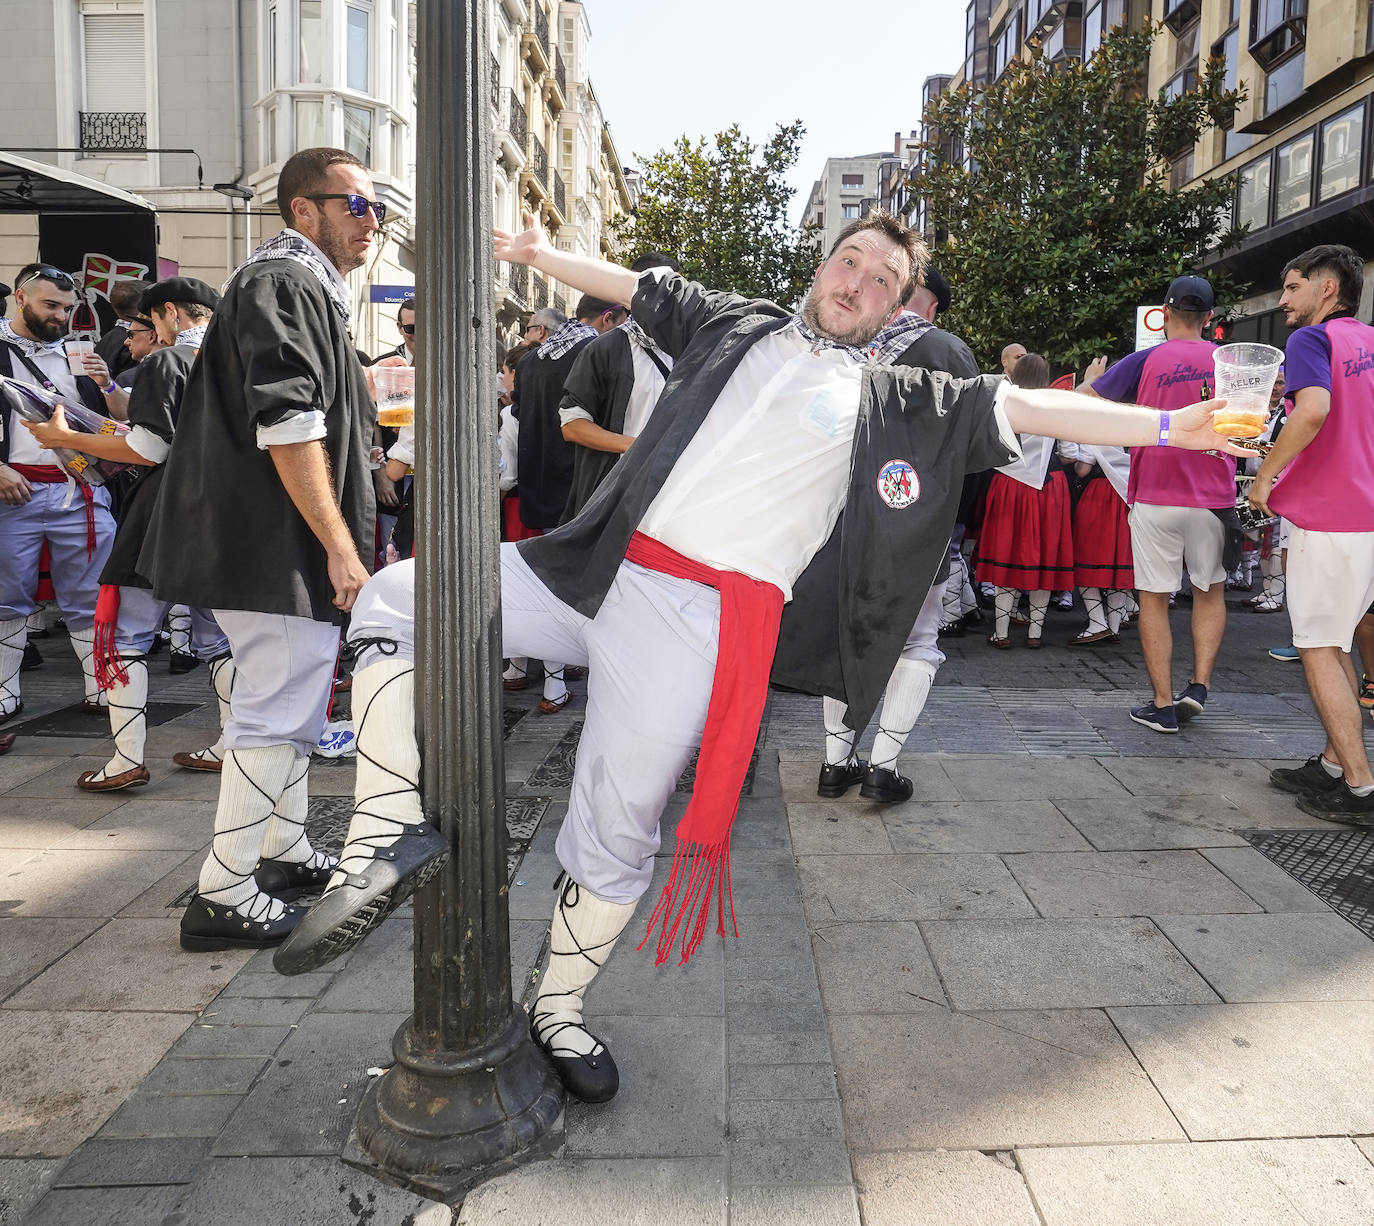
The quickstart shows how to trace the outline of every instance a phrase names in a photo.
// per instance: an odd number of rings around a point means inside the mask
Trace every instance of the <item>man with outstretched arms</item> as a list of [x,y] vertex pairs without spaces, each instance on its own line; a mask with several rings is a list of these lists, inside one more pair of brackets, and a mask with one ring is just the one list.
[[[611,1054],[583,1022],[583,996],[650,884],[662,810],[693,750],[701,746],[693,797],[681,823],[670,880],[649,922],[662,961],[680,938],[683,959],[695,950],[713,917],[723,934],[727,920],[729,836],[775,664],[812,691],[843,699],[858,727],[871,717],[944,555],[964,473],[1013,460],[1018,430],[1088,441],[1214,446],[1207,409],[1174,415],[1105,405],[1064,392],[1017,392],[993,377],[967,380],[872,362],[866,346],[914,289],[926,257],[921,240],[888,214],[875,212],[847,227],[820,265],[801,313],[701,287],[670,273],[644,273],[555,250],[536,223],[519,236],[496,232],[496,257],[530,265],[575,288],[630,307],[637,322],[675,361],[672,377],[648,425],[579,517],[542,537],[500,549],[504,651],[589,664],[588,704],[568,810],[556,846],[563,869],[552,927],[550,963],[531,1014],[532,1032],[571,1093],[587,1102],[610,1099],[620,1084]],[[417,790],[419,760],[413,723],[413,565],[401,563],[370,580],[355,609],[350,638],[367,645],[354,678],[377,696],[359,729],[358,802],[338,874],[273,960],[287,974],[314,968],[361,939],[427,874],[446,848],[423,822]],[[833,531],[839,532],[839,610],[778,647],[781,610],[812,558]],[[789,659],[813,639],[823,645],[814,660]]]

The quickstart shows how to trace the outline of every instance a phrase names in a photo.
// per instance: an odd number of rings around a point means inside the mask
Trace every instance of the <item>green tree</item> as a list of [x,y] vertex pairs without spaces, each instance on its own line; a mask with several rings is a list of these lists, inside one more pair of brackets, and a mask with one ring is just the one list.
[[798,121],[782,125],[760,146],[745,137],[736,123],[709,139],[681,137],[643,162],[644,189],[634,216],[613,223],[626,246],[626,263],[649,250],[663,250],[678,257],[685,275],[706,285],[791,306],[801,301],[820,256],[813,226],[800,232],[788,222],[787,211],[793,192],[784,179],[797,160],[804,126]]
[[[994,369],[1002,345],[1017,340],[1061,367],[1081,368],[1098,352],[1118,356],[1133,348],[1136,306],[1159,303],[1171,278],[1194,269],[1208,250],[1235,240],[1228,215],[1234,181],[1228,175],[1178,192],[1169,188],[1168,163],[1190,154],[1197,139],[1230,121],[1243,95],[1224,89],[1224,62],[1208,60],[1195,86],[1176,94],[1151,96],[1142,89],[1151,48],[1160,26],[1112,35],[1091,60],[1053,67],[1037,60],[1014,63],[997,82],[978,90],[963,86],[933,101],[924,116],[933,138],[913,188],[928,201],[929,222],[937,237],[934,259],[954,287],[954,306],[941,323],[967,340],[985,369]],[[1218,284],[1219,300],[1238,287]]]

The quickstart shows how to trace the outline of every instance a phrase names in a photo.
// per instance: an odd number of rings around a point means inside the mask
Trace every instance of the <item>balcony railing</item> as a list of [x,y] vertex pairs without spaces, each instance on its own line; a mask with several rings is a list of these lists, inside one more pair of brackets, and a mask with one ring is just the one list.
[[554,77],[563,98],[567,100],[567,79],[566,64],[561,53],[556,47],[553,51],[553,59]]
[[80,112],[80,148],[85,152],[144,152],[147,148],[147,115],[141,112]]
[[518,146],[523,149],[527,140],[528,130],[527,114],[524,106],[519,97],[514,90],[507,89],[509,111],[508,128]]
[[549,37],[549,24],[547,11],[542,5],[537,3],[535,9],[535,29],[536,37],[547,58],[549,53],[550,44]]
[[491,107],[494,114],[500,115],[501,88],[500,83],[500,63],[496,56],[492,54],[491,58],[490,95]]
[[536,275],[533,278],[533,296],[532,305],[536,310],[541,309],[550,305],[549,286],[543,277]]
[[567,315],[567,301],[562,295],[554,294],[552,301],[553,307],[561,313]]
[[566,220],[567,216],[566,191],[564,180],[558,171],[554,171],[552,175],[553,195],[555,206],[559,214]]
[[547,188],[548,182],[548,170],[547,153],[543,144],[536,135],[532,140],[533,152],[531,172],[540,184]]
[[529,286],[530,274],[528,265],[518,264],[504,264],[507,280],[514,294],[524,303],[529,303]]

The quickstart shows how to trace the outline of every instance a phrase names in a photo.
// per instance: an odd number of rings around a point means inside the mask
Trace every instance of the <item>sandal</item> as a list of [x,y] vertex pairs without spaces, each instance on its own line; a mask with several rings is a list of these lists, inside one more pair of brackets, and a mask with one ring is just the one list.
[[570,701],[572,694],[570,690],[564,693],[562,700],[552,700],[545,698],[541,698],[537,708],[539,714],[556,714]]
[[1082,646],[1094,644],[1101,642],[1111,642],[1119,640],[1119,635],[1115,634],[1108,629],[1097,631],[1085,630],[1071,637],[1066,644],[1070,646]]
[[995,633],[988,638],[989,644],[997,649],[1004,650],[1010,649],[1012,645],[1010,638],[998,638]]

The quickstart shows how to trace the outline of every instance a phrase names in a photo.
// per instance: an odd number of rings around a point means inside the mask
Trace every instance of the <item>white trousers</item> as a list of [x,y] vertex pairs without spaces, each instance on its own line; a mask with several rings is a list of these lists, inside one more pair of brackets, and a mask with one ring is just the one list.
[[[555,844],[560,863],[573,879],[606,902],[633,903],[648,889],[660,840],[659,819],[681,773],[700,741],[715,670],[719,619],[719,595],[714,589],[624,563],[595,618],[587,618],[557,599],[524,562],[514,544],[501,545],[502,654],[558,660],[589,667],[585,723],[578,747],[568,811]],[[350,639],[383,638],[394,640],[401,658],[414,658],[414,562],[408,559],[379,571],[362,590],[352,614]],[[369,648],[358,657],[359,669],[379,657]]]
[[224,744],[229,750],[291,744],[299,755],[309,755],[317,746],[326,723],[328,702],[338,654],[340,628],[332,624],[286,615],[216,609],[213,614],[229,641],[237,673],[230,700],[231,714],[223,729]]
[[928,663],[937,669],[947,658],[938,645],[938,632],[943,613],[944,584],[936,584],[928,591],[899,658],[903,660],[920,660]]
[[[122,654],[146,655],[168,612],[174,607],[172,602],[158,600],[149,589],[120,586],[120,604],[116,634],[116,645]],[[191,620],[191,653],[204,662],[229,654],[228,639],[209,610],[192,607],[189,611]]]

